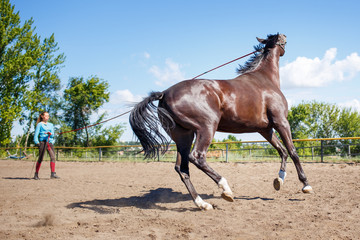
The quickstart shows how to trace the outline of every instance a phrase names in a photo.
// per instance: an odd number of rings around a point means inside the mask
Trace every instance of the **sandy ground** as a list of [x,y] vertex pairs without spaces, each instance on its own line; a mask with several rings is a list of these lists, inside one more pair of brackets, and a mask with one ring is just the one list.
[[234,203],[225,201],[220,197],[221,191],[212,180],[191,165],[191,176],[195,187],[203,199],[216,206],[214,211],[202,211],[196,208],[174,169],[174,163],[129,163],[99,162],[93,163],[57,162],[57,172],[61,179],[57,180],[49,180],[49,162],[44,162],[40,172],[40,181],[30,179],[33,163],[28,161],[0,160],[0,239],[360,239],[360,164],[331,164],[309,163],[302,165],[314,190],[314,194],[302,194],[301,189],[302,185],[298,180],[293,163],[288,163],[288,175],[283,189],[277,192],[272,188],[272,182],[280,167],[280,163],[210,163],[210,165],[227,179],[235,195]]

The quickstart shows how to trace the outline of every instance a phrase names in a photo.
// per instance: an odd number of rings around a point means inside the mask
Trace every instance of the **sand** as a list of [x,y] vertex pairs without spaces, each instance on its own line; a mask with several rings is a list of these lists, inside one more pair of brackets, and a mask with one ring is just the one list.
[[62,178],[57,180],[50,179],[49,162],[44,162],[40,171],[40,180],[31,180],[33,162],[25,161],[0,160],[0,239],[228,239],[360,239],[360,164],[335,164],[307,163],[302,165],[314,190],[314,194],[305,194],[301,192],[302,185],[299,181],[293,164],[289,162],[285,184],[280,191],[275,191],[272,185],[281,163],[209,163],[213,168],[226,178],[235,195],[235,202],[227,202],[220,197],[221,191],[213,181],[191,164],[191,176],[194,186],[204,200],[214,205],[215,209],[211,211],[201,211],[193,203],[185,187],[175,171],[173,163],[155,162],[128,163],[106,162],[57,162],[57,174]]

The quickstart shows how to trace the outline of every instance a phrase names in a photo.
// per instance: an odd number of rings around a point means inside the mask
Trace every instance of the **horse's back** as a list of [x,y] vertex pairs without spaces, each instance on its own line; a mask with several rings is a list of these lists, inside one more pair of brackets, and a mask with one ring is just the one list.
[[280,90],[268,83],[249,77],[245,77],[228,80],[208,80],[204,79],[196,80],[186,80],[176,84],[164,91],[164,97],[160,102],[160,106],[166,108],[172,115],[177,123],[186,128],[194,129],[216,125],[217,131],[234,132],[250,132],[260,128],[268,128],[271,124],[271,119],[269,119],[269,113],[282,110],[286,104],[286,101]]
[[221,90],[217,81],[200,79],[201,80],[187,80],[180,82],[165,90],[163,99],[160,101],[159,106],[168,110],[178,124],[186,128],[193,129],[193,130],[201,128],[205,124],[215,124],[220,117],[221,99]]

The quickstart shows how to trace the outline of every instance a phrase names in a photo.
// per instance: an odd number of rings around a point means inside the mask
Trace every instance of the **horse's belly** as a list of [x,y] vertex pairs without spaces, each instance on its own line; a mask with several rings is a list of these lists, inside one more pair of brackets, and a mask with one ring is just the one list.
[[232,121],[224,120],[222,119],[219,123],[217,130],[218,131],[222,132],[241,133],[257,132],[269,127],[269,121],[266,119],[255,121],[257,120],[251,121]]
[[219,124],[217,131],[221,132],[238,133],[257,132],[255,128],[253,128],[245,126],[220,126]]

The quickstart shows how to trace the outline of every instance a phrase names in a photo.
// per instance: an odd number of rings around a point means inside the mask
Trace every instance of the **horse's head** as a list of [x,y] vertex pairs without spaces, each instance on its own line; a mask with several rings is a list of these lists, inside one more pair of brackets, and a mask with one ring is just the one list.
[[269,54],[271,49],[278,47],[280,48],[280,56],[283,56],[285,54],[286,36],[283,34],[278,34],[280,33],[273,35],[269,35],[268,34],[267,39],[263,39],[257,38],[257,40],[261,43],[256,46],[254,46],[255,52],[254,56],[251,57],[243,66],[239,64],[239,69],[238,67],[237,71],[239,74],[243,74],[247,72],[254,71],[259,65],[263,59],[267,58]]
[[257,38],[257,39],[260,43],[265,45],[264,50],[265,51],[269,49],[270,48],[274,48],[277,46],[279,46],[282,50],[282,51],[279,56],[283,56],[285,53],[285,46],[287,42],[286,41],[286,36],[283,34],[278,34],[280,33],[273,35],[268,35],[267,39],[263,39]]

